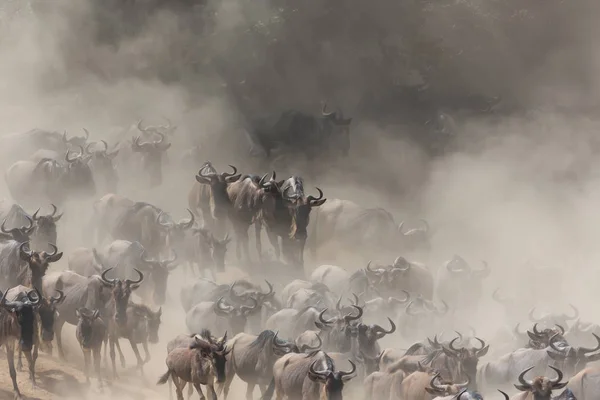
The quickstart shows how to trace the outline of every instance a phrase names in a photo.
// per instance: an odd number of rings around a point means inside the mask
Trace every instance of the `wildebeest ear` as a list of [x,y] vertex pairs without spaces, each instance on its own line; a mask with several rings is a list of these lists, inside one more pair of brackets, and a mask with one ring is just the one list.
[[326,201],[328,199],[323,199],[319,200],[315,200],[311,202],[311,207],[317,207],[323,205]]
[[199,175],[196,175],[196,181],[200,183],[201,184],[205,184],[210,185],[211,181],[209,178],[203,177]]

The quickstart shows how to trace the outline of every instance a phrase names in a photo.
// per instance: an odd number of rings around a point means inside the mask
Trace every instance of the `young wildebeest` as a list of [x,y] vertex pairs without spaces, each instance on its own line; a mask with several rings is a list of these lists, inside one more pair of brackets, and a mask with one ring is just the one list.
[[[308,355],[292,353],[284,356],[275,362],[273,369],[273,379],[262,399],[270,400],[275,390],[277,400],[284,398],[291,400],[316,400],[320,399],[341,400],[344,383],[353,378],[357,366],[351,361],[352,370],[347,372],[343,371],[336,371],[333,360],[324,352],[318,351]],[[318,364],[322,369],[317,369]]]
[[[202,392],[200,385],[205,385],[210,394],[211,400],[218,400],[214,387],[215,380],[220,383],[225,382],[226,355],[230,352],[224,348],[227,338],[227,333],[217,342],[211,342],[197,336],[194,337],[194,342],[188,347],[177,347],[171,350],[166,358],[166,362],[168,370],[158,381],[159,385],[166,383],[169,378],[172,379],[176,387],[177,400],[183,400],[183,389],[186,383],[191,383],[196,389],[202,400],[205,398]],[[206,333],[210,338],[210,333]]]
[[[158,332],[161,322],[162,308],[155,312],[151,311],[147,306],[136,304],[130,302],[127,308],[127,324],[119,329],[119,338],[123,338],[128,339],[136,356],[138,369],[143,373],[143,365],[149,362],[151,358],[148,347],[148,342],[155,344],[159,342]],[[145,360],[141,359],[137,345],[141,344],[145,353]],[[119,345],[116,346],[123,364],[124,356]]]
[[85,147],[85,152],[90,158],[89,164],[98,186],[100,186],[100,192],[104,193],[116,191],[118,183],[118,176],[112,160],[119,154],[119,148],[108,153],[108,143],[101,139],[104,149],[96,149],[90,152],[90,147],[98,143],[94,142],[90,143]]
[[50,244],[57,244],[57,235],[56,224],[61,218],[63,214],[56,215],[57,211],[57,207],[53,204],[51,204],[53,211],[51,214],[38,216],[40,209],[36,210],[32,217],[35,223],[35,227],[31,237],[31,245],[34,250],[39,251],[43,250],[47,252],[53,249]]
[[227,250],[227,246],[231,240],[228,234],[226,234],[223,240],[216,239],[211,232],[203,228],[193,229],[193,234],[194,242],[191,248],[192,249],[191,253],[193,256],[191,264],[197,264],[200,275],[210,270],[213,278],[216,278],[216,271],[223,272],[225,268],[225,258]]
[[100,386],[102,385],[102,380],[100,368],[101,354],[101,350],[102,344],[106,335],[107,329],[106,325],[100,316],[100,310],[94,310],[92,311],[85,308],[79,308],[76,312],[79,319],[76,329],[76,336],[82,350],[84,356],[86,381],[90,383],[90,376],[89,371],[90,365],[90,352],[93,356],[94,369]]
[[149,180],[150,186],[159,186],[162,182],[162,162],[163,154],[171,147],[171,143],[165,143],[165,135],[159,132],[155,132],[161,139],[149,142],[140,143],[140,137],[134,137],[131,148],[132,148],[133,152],[138,152],[142,154],[141,163],[142,172],[143,171],[149,174]]
[[39,303],[41,296],[33,297],[29,291],[26,297],[23,301],[7,301],[6,296],[8,291],[5,291],[0,300],[0,345],[4,344],[6,347],[6,354],[11,378],[16,399],[22,399],[17,382],[14,364],[14,359],[15,341],[17,341],[29,364],[30,378],[34,387],[36,385],[34,369],[35,365],[33,361],[31,352],[33,347],[35,331],[34,316],[35,309]]

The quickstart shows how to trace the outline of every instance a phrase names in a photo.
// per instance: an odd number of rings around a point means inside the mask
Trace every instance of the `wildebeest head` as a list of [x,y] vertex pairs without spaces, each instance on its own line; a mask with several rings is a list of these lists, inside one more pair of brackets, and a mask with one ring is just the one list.
[[467,388],[469,384],[469,380],[467,376],[467,382],[462,383],[442,382],[441,375],[437,372],[432,378],[429,384],[425,389],[428,393],[434,396],[444,396],[455,395],[461,392],[462,390]]
[[227,246],[231,239],[228,234],[221,240],[215,238],[211,233],[209,238],[207,239],[207,243],[209,247],[212,259],[215,264],[215,267],[220,271],[224,271],[225,265],[225,259],[227,250]]
[[597,342],[597,346],[594,348],[578,347],[570,346],[559,333],[555,333],[549,340],[549,346],[553,351],[548,350],[547,353],[553,360],[561,362],[565,371],[565,372],[575,374],[585,368],[587,363],[588,363],[600,360],[600,354],[593,354],[600,350],[600,337],[594,333],[592,333]]
[[193,227],[195,221],[195,217],[191,210],[187,209],[187,210],[190,215],[190,220],[181,220],[176,223],[162,211],[157,215],[156,221],[157,225],[161,227],[165,233],[171,246],[178,244],[183,243],[185,239],[185,232]]
[[80,308],[76,310],[76,314],[78,318],[77,328],[81,335],[80,340],[81,340],[81,344],[84,349],[89,349],[92,345],[93,336],[94,322],[99,318],[100,314],[99,310],[89,310],[85,308]]
[[231,349],[227,350],[225,346],[227,339],[227,331],[222,338],[215,341],[207,330],[203,336],[204,337],[195,336],[195,341],[190,348],[195,349],[195,348],[200,349],[201,356],[210,361],[216,378],[217,382],[224,382],[226,378],[226,357],[231,351]]
[[[551,341],[554,341],[555,343],[559,342],[563,345],[568,345],[564,337],[565,331],[563,327],[557,324],[554,328],[547,328],[542,330],[538,330],[538,323],[535,323],[531,331],[527,331],[527,335],[529,338],[529,347],[534,348],[544,348],[550,345]],[[515,331],[518,333],[518,324]]]
[[79,146],[80,152],[73,158],[70,157],[70,150],[67,150],[65,157],[67,164],[61,177],[61,182],[63,185],[62,190],[68,190],[86,197],[92,196],[96,193],[96,189],[91,169],[88,163],[89,163],[90,158],[86,156],[83,147]]
[[247,322],[247,318],[261,309],[258,305],[258,301],[250,296],[251,306],[243,305],[232,305],[224,303],[223,296],[218,301],[214,303],[213,309],[216,315],[227,319],[234,333],[243,332]]
[[20,243],[19,250],[20,258],[28,264],[28,267],[31,273],[31,282],[34,287],[38,288],[42,288],[42,277],[45,275],[50,263],[56,262],[62,258],[63,252],[59,253],[57,247],[51,243],[47,243],[53,250],[52,254],[45,251],[37,252],[33,251],[28,248],[29,242]]
[[394,333],[396,330],[396,326],[391,318],[387,317],[390,324],[390,330],[386,330],[378,324],[370,324],[358,323],[358,342],[360,351],[365,355],[373,358],[381,352],[378,341],[387,335]]
[[210,162],[209,160],[200,169],[196,177],[197,182],[203,185],[208,185],[210,188],[210,203],[211,213],[213,217],[219,219],[226,216],[227,210],[225,206],[229,203],[229,198],[227,194],[227,188],[228,184],[235,182],[241,177],[241,174],[237,174],[237,169],[234,165],[229,165],[233,171],[232,173],[225,172],[218,174]]
[[524,378],[525,374],[535,367],[531,367],[521,372],[518,378],[519,384],[514,385],[518,390],[532,393],[534,398],[537,400],[550,400],[553,390],[564,388],[568,382],[560,382],[563,377],[563,373],[558,369],[552,366],[548,366],[557,373],[557,379],[551,379],[543,376],[539,376],[529,381]]
[[150,175],[150,183],[153,185],[158,185],[162,183],[162,155],[171,147],[171,143],[165,143],[165,135],[160,132],[155,132],[161,139],[153,141],[140,143],[140,137],[138,136],[134,137],[132,143],[132,150],[135,152],[140,152],[143,156],[142,160],[143,167]]
[[148,341],[153,344],[159,343],[159,336],[158,334],[161,322],[162,310],[161,306],[155,313],[147,307],[145,307],[136,311],[139,317],[145,319],[147,325],[148,335]]
[[38,312],[41,323],[41,332],[42,340],[45,342],[47,347],[51,349],[52,345],[51,344],[54,338],[54,327],[55,319],[58,314],[56,307],[64,301],[65,297],[64,293],[60,290],[56,290],[58,295],[48,299],[42,298],[40,302]]
[[458,278],[470,279],[473,278],[478,279],[482,279],[488,277],[490,273],[490,269],[487,262],[483,261],[483,269],[479,270],[473,269],[461,256],[455,255],[452,260],[446,263],[446,268],[452,275]]
[[128,279],[124,281],[117,279],[107,279],[106,274],[114,268],[109,268],[102,273],[100,277],[103,284],[112,288],[112,300],[114,301],[115,313],[115,319],[118,324],[124,326],[127,322],[127,307],[132,291],[138,288],[144,279],[143,273],[139,270],[134,268],[140,278],[136,281]]
[[345,119],[341,111],[337,112],[327,112],[327,105],[323,103],[322,114],[322,118],[324,131],[327,133],[330,140],[329,146],[333,147],[333,150],[338,150],[342,155],[347,156],[350,149],[350,125],[352,121],[352,118]]
[[418,295],[417,297],[409,302],[405,309],[405,313],[410,316],[417,317],[428,315],[432,315],[443,316],[448,313],[449,308],[446,302],[442,300],[441,302],[444,307],[437,307],[433,302],[423,298],[422,296]]
[[153,133],[156,134],[161,133],[167,136],[170,136],[176,131],[177,127],[176,125],[172,125],[171,121],[167,117],[163,117],[167,122],[168,125],[164,125],[151,126],[143,127],[142,124],[143,120],[138,121],[137,127],[141,132],[147,136],[151,136]]
[[169,259],[163,260],[159,260],[151,259],[146,257],[146,251],[142,252],[140,256],[143,262],[144,267],[150,272],[150,278],[153,284],[154,289],[153,292],[153,299],[155,303],[161,305],[165,303],[166,291],[169,274],[171,272],[177,268],[178,264],[175,264],[177,257],[176,251],[172,250],[172,255]]
[[569,304],[573,311],[572,316],[566,313],[562,314],[546,314],[540,317],[535,317],[535,307],[530,310],[529,314],[529,318],[531,322],[536,322],[548,326],[559,325],[564,326],[568,326],[568,321],[577,319],[579,316],[579,312],[577,308],[573,305]]
[[26,298],[21,301],[6,301],[7,289],[0,300],[0,307],[7,311],[12,319],[18,323],[20,341],[19,343],[22,350],[28,352],[32,350],[35,331],[35,327],[34,323],[35,319],[34,312],[38,307],[42,296],[34,289],[27,293]]
[[100,149],[90,150],[91,147],[96,144],[95,142],[89,143],[85,148],[86,154],[91,158],[89,163],[91,168],[96,175],[100,176],[104,179],[107,191],[115,191],[118,181],[118,177],[116,171],[116,166],[112,163],[119,152],[119,148],[108,153],[108,145],[106,141],[101,140],[104,148]]
[[67,138],[67,132],[65,131],[62,138],[63,142],[67,149],[78,147],[83,147],[85,146],[90,135],[87,129],[83,128],[85,135],[86,136],[72,136],[71,138]]
[[352,311],[344,315],[340,315],[327,319],[323,318],[328,309],[326,308],[319,313],[318,321],[315,321],[315,326],[326,334],[328,345],[340,352],[346,352],[350,350],[353,341],[359,334],[357,321],[361,319],[364,311],[361,307],[354,305],[350,306],[357,311],[357,315],[352,315]]
[[469,347],[471,348],[463,347],[457,349],[454,345],[456,341],[461,340],[458,336],[450,342],[448,346],[441,346],[446,356],[450,357],[456,360],[459,366],[466,375],[475,382],[477,367],[479,359],[487,354],[489,347],[483,340],[477,337],[473,338],[481,344],[480,348]]
[[0,228],[0,230],[4,235],[1,236],[2,239],[11,239],[21,243],[30,241],[30,236],[35,229],[35,225],[33,220],[28,216],[26,216],[30,226],[23,226],[19,228],[15,228],[8,230],[5,228],[6,220],[5,218]]
[[274,298],[275,294],[274,287],[269,281],[265,280],[266,283],[269,289],[267,292],[264,292],[256,290],[247,290],[239,294],[234,290],[235,286],[239,283],[236,281],[230,286],[229,291],[229,298],[235,302],[242,304],[252,300],[253,299],[257,301],[258,307],[262,307],[265,302],[270,300]]
[[[338,400],[342,398],[342,392],[345,382],[346,382],[353,378],[356,371],[356,365],[351,361],[349,361],[351,365],[351,371],[335,371],[335,367],[331,358],[327,354],[324,360],[316,360],[310,365],[308,373],[309,379],[322,385],[322,391],[323,395],[320,397],[330,400]],[[316,370],[316,368],[319,363],[325,368],[322,369]]]
[[57,211],[57,207],[53,204],[51,204],[53,211],[51,214],[38,216],[40,209],[36,210],[32,217],[35,222],[35,228],[32,237],[33,247],[36,249],[40,249],[48,243],[57,243],[57,237],[56,224],[61,218],[63,214],[56,215]]

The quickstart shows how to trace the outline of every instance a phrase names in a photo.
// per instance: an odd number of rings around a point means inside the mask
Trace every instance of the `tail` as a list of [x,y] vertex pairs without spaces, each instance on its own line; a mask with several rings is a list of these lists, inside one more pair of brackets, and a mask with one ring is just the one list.
[[167,372],[160,377],[157,383],[157,385],[161,385],[165,384],[168,380],[171,374],[171,370],[168,370]]
[[271,399],[273,396],[275,389],[275,380],[276,379],[272,378],[267,389],[264,394],[261,398],[261,400],[271,400]]

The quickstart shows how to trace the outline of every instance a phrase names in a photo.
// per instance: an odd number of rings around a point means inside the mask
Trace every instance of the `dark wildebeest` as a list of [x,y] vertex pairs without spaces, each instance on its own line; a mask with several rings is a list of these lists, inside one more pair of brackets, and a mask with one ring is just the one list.
[[188,198],[189,207],[198,217],[202,217],[204,222],[204,226],[218,236],[223,236],[226,231],[226,221],[230,211],[231,203],[227,190],[228,186],[240,179],[241,175],[237,173],[237,168],[231,164],[230,166],[234,172],[230,173],[225,172],[218,174],[212,165],[209,160],[200,169],[196,177],[196,181],[189,193]]
[[16,372],[14,365],[14,361],[15,341],[18,341],[21,351],[25,353],[29,366],[30,378],[35,388],[36,383],[34,369],[34,364],[31,352],[34,344],[35,326],[35,309],[40,300],[40,296],[34,297],[29,293],[23,301],[7,301],[6,297],[8,290],[5,291],[0,300],[0,345],[4,344],[6,348],[6,355],[8,363],[10,376],[12,381],[16,399],[21,399],[20,391],[17,383]]
[[350,149],[350,126],[352,118],[345,119],[341,112],[328,112],[324,103],[321,116],[308,115],[302,112],[290,110],[282,113],[277,117],[273,116],[266,118],[250,121],[249,125],[246,130],[247,137],[254,148],[260,149],[263,154],[270,158],[274,149],[302,154],[311,159],[318,156],[335,156],[339,154],[346,156]]
[[205,398],[202,392],[200,385],[205,385],[212,400],[217,400],[217,396],[214,388],[215,381],[222,384],[226,378],[226,357],[230,351],[225,348],[227,337],[227,332],[219,342],[213,342],[194,335],[194,342],[188,347],[177,347],[171,350],[167,355],[166,362],[168,370],[165,374],[161,376],[158,382],[159,385],[166,383],[170,377],[176,386],[177,400],[183,400],[183,389],[186,383],[192,384],[196,389],[201,398]]
[[155,132],[161,139],[155,141],[140,143],[140,138],[138,137],[133,138],[132,147],[132,151],[141,153],[142,157],[141,162],[141,167],[149,176],[149,180],[150,186],[159,186],[162,182],[162,162],[163,154],[171,147],[171,143],[165,143],[165,135],[160,132]]
[[515,387],[519,390],[524,392],[512,397],[515,400],[549,400],[553,399],[552,395],[552,391],[564,388],[568,382],[561,382],[563,374],[560,370],[550,365],[550,368],[556,372],[557,376],[555,379],[551,379],[544,376],[539,376],[530,381],[525,380],[524,375],[535,367],[531,367],[522,371],[518,378],[519,384],[515,384]]
[[[234,229],[236,237],[236,255],[238,260],[242,259],[242,252],[245,260],[250,261],[248,231],[251,224],[256,223],[261,213],[272,213],[275,207],[275,197],[280,195],[280,189],[275,179],[275,172],[273,172],[271,179],[267,181],[266,178],[268,174],[263,175],[259,180],[257,176],[247,176],[228,185],[227,192],[232,205],[230,210],[229,217]],[[260,224],[255,224],[257,254],[261,257],[262,252],[260,236]]]
[[75,198],[88,198],[94,195],[96,190],[91,170],[88,164],[88,158],[83,157],[84,151],[82,147],[80,153],[74,158],[70,158],[70,149],[66,154],[65,159],[67,164],[63,166],[58,161],[50,159],[43,159],[38,162],[28,161],[19,161],[13,164],[7,171],[5,177],[11,196],[18,202],[25,205],[32,205],[41,201],[61,205],[66,199]]
[[292,400],[342,399],[342,392],[345,382],[353,378],[357,366],[350,360],[352,369],[348,371],[337,371],[331,357],[322,351],[317,351],[308,355],[293,353],[285,355],[275,362],[273,369],[273,379],[262,399],[270,400],[275,392],[276,399],[286,398]]
[[[306,196],[304,192],[304,184],[302,178],[293,176],[284,181],[276,184],[281,190],[275,197],[275,206],[272,212],[264,211],[260,222],[265,225],[268,237],[275,250],[275,255],[279,260],[280,254],[279,238],[281,238],[281,247],[284,256],[289,263],[304,268],[304,249],[308,234],[308,227],[312,208],[321,206],[327,201],[323,197],[323,192],[318,187],[319,197]],[[274,174],[272,179],[276,179]]]
[[75,311],[79,319],[76,328],[76,337],[84,355],[84,368],[87,382],[90,383],[90,367],[91,355],[93,358],[94,370],[100,386],[102,385],[102,379],[100,367],[101,355],[101,349],[105,336],[106,338],[107,329],[106,325],[100,316],[100,310],[89,310],[83,307]]
[[193,256],[192,266],[194,264],[198,265],[199,271],[202,275],[203,271],[211,270],[214,279],[217,271],[222,272],[225,270],[225,259],[227,250],[227,246],[231,240],[231,239],[227,233],[222,240],[215,238],[213,234],[207,230],[202,228],[192,230],[194,239],[191,248],[191,253]]
[[61,359],[65,359],[61,333],[63,325],[67,323],[74,326],[78,324],[79,318],[76,312],[79,308],[84,307],[89,310],[99,310],[106,324],[106,319],[111,315],[106,312],[107,305],[111,298],[112,294],[112,284],[104,280],[101,275],[95,275],[88,277],[83,276],[71,271],[63,271],[61,272],[53,272],[46,275],[43,280],[43,293],[46,297],[52,294],[57,290],[63,290],[65,294],[65,299],[62,303],[57,305],[59,313],[55,321],[55,334],[59,355]]
[[[125,334],[130,333],[128,329],[128,315],[127,311],[131,294],[142,282],[144,278],[143,273],[135,269],[140,278],[136,281],[128,279],[123,281],[119,279],[107,279],[106,274],[111,271],[112,268],[103,272],[101,276],[102,281],[112,287],[112,296],[106,307],[106,312],[108,331],[108,337],[104,340],[108,340],[110,347],[110,354],[113,371],[113,376],[117,379],[117,374],[115,358],[115,346],[119,348],[119,352],[122,356],[118,339]],[[131,337],[128,337],[137,359],[140,370],[143,364],[136,345]],[[125,363],[124,357],[121,357],[121,363],[123,367]]]
[[93,142],[88,144],[85,148],[86,153],[90,158],[89,164],[95,179],[96,183],[99,187],[100,193],[111,193],[117,191],[118,177],[115,166],[113,163],[114,158],[119,154],[119,148],[109,153],[107,141],[101,140],[104,148],[91,150],[89,149],[97,143]]

